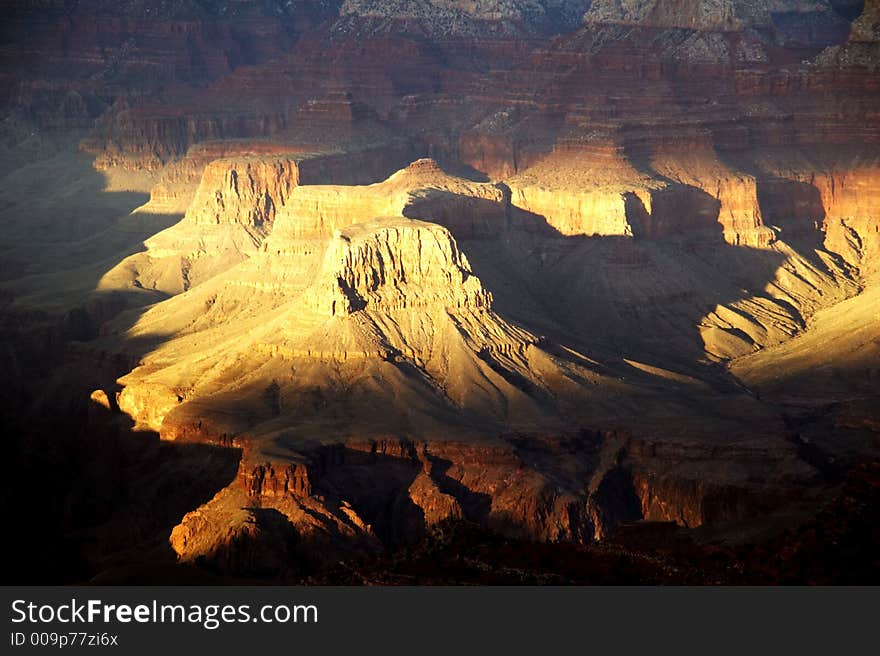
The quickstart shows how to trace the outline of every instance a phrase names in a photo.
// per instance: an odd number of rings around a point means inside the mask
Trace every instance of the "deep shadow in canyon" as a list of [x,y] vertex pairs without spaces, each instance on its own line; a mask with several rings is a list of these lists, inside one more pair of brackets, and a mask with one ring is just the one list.
[[[92,158],[77,154],[64,160],[77,193],[67,204],[60,203],[22,217],[45,222],[46,232],[39,240],[13,229],[6,231],[2,262],[4,283],[0,295],[0,363],[5,376],[0,391],[0,425],[9,471],[2,481],[2,515],[15,524],[17,539],[9,541],[12,556],[4,561],[2,578],[6,583],[50,584],[84,582],[114,563],[139,562],[174,563],[175,557],[167,541],[167,535],[183,514],[207,500],[236,476],[239,452],[205,445],[161,443],[157,434],[133,429],[133,422],[115,408],[115,379],[135,366],[130,355],[94,353],[83,346],[100,335],[102,324],[124,311],[165,296],[142,291],[93,292],[105,271],[123,256],[141,250],[145,238],[182,218],[174,215],[128,214],[149,197],[139,193],[106,191],[107,178],[91,166]],[[93,390],[106,390],[104,407],[89,398]]]
[[[726,393],[742,393],[742,388],[719,364],[706,360],[704,340],[696,327],[717,307],[760,296],[804,327],[800,312],[785,301],[762,292],[785,261],[785,255],[774,250],[732,245],[725,240],[720,217],[721,202],[701,189],[669,180],[668,187],[656,194],[651,213],[634,193],[625,194],[626,215],[634,236],[570,236],[560,233],[545,217],[510,204],[509,197],[503,206],[488,200],[458,197],[445,191],[439,195],[453,211],[433,209],[427,202],[409,205],[404,214],[445,225],[456,238],[477,275],[494,295],[496,311],[510,321],[554,343],[603,356],[596,359],[610,362],[624,357],[662,366],[672,361],[681,371],[696,375]],[[820,231],[811,223],[814,233],[801,240],[804,256],[827,272],[827,266],[809,249],[822,248]],[[640,290],[644,300],[627,296],[633,285]],[[674,326],[674,354],[668,342],[670,326]],[[596,324],[582,325],[583,315],[596,318]],[[462,214],[475,218],[461,221]],[[749,342],[747,334],[736,334]]]
[[3,423],[10,472],[3,482],[4,516],[15,525],[16,539],[11,540],[3,569],[4,583],[35,584],[86,583],[100,572],[119,567],[174,565],[176,558],[167,541],[171,530],[185,513],[210,499],[217,491],[234,481],[240,456],[237,450],[202,445],[161,442],[155,433],[132,430],[130,420],[99,405],[85,397],[70,398],[66,405],[56,398],[46,417],[18,413]]
[[880,536],[876,521],[880,513],[880,462],[864,462],[851,469],[844,482],[828,495],[819,511],[794,527],[786,527],[771,537],[740,544],[714,539],[709,531],[683,529],[671,523],[644,522],[624,523],[604,541],[585,545],[520,541],[491,532],[474,523],[449,521],[434,527],[424,539],[415,544],[355,563],[344,563],[304,580],[309,584],[329,585],[876,585],[880,580],[880,564],[877,553]]

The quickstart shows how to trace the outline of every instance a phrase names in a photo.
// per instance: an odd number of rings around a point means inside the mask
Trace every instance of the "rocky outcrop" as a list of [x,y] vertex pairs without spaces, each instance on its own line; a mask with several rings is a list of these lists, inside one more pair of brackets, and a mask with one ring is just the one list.
[[[531,366],[556,367],[548,356],[532,351],[537,338],[491,312],[491,294],[484,289],[448,230],[441,226],[399,217],[358,224],[339,232],[325,247],[322,265],[301,293],[282,283],[289,273],[282,264],[294,254],[274,248],[280,238],[273,232],[272,243],[252,262],[264,288],[274,293],[263,297],[264,308],[277,307],[276,321],[265,323],[243,340],[203,346],[215,350],[215,357],[236,359],[239,348],[248,360],[260,361],[270,368],[304,366],[314,372],[303,379],[284,376],[275,386],[278,400],[266,406],[264,386],[253,400],[264,410],[275,416],[329,385],[346,384],[343,378],[321,381],[323,368],[360,367],[377,370],[379,376],[391,375],[408,396],[424,385],[444,415],[455,405],[476,409],[483,404],[509,416],[527,412],[532,403],[519,387],[545,386],[541,381],[526,382]],[[224,387],[225,374],[217,368],[199,383],[177,367],[153,366],[149,359],[125,379],[119,406],[139,417],[145,408],[162,408],[161,431],[168,438],[185,438],[194,431],[219,444],[240,433],[244,415],[194,417],[203,394]],[[209,298],[223,326],[229,323],[227,312],[237,314],[243,287],[225,284],[218,288],[205,284],[194,290]],[[160,324],[171,318],[163,309],[143,320],[143,326]],[[487,390],[474,395],[466,382],[473,377],[486,380]],[[499,406],[498,386],[519,399]],[[195,310],[200,302],[181,297],[179,302]],[[150,414],[141,420],[155,426],[157,418]],[[278,280],[275,286],[265,277],[270,271]],[[319,392],[338,400],[333,389]],[[155,402],[159,396],[175,407]],[[188,321],[179,314],[172,321]]]
[[[326,532],[336,532],[328,558],[343,548],[362,553],[380,548],[377,536],[386,548],[417,541],[432,527],[449,520],[467,520],[512,538],[556,542],[588,542],[608,536],[619,524],[638,520],[671,521],[691,528],[766,514],[783,503],[792,501],[790,481],[810,479],[813,470],[798,463],[790,447],[768,447],[757,442],[726,447],[730,465],[714,479],[689,478],[686,471],[711,454],[692,444],[662,445],[616,433],[596,434],[558,439],[519,437],[509,442],[480,445],[450,442],[417,443],[393,440],[328,444],[301,452],[301,462],[293,466],[251,465],[246,454],[237,481],[200,509],[187,515],[171,535],[171,544],[184,562],[201,556],[229,573],[244,574],[256,566],[248,559],[266,550],[260,564],[278,575],[293,567],[310,565],[319,555],[300,551],[300,541],[328,539]],[[754,464],[773,469],[789,482],[759,484],[742,477]],[[286,519],[287,551],[277,543],[285,535],[265,524]]]
[[[880,185],[880,167],[875,163],[866,163],[848,170],[837,172],[819,172],[811,174],[808,182],[805,175],[799,182],[807,185],[808,198],[803,200],[799,214],[801,218],[821,220],[823,229],[826,235],[825,242],[829,249],[840,254],[862,270],[867,279],[877,276],[877,254],[880,247],[880,223],[877,205]],[[821,217],[816,214],[816,191],[821,202]]]
[[420,159],[393,174],[381,183],[355,188],[339,185],[314,185],[300,186],[291,196],[275,227],[274,240],[280,244],[302,238],[328,238],[337,230],[381,217],[406,216],[415,219],[422,219],[441,224],[464,237],[493,234],[506,226],[507,204],[504,190],[493,184],[470,182],[447,174],[431,159]]
[[198,562],[226,575],[247,576],[271,576],[283,578],[302,565],[297,562],[295,547],[298,535],[287,520],[277,512],[260,508],[247,508],[245,497],[235,498],[235,489],[223,490],[207,504],[185,515],[180,523],[172,530],[169,541],[180,562]]
[[[279,144],[219,143],[192,148],[185,158],[170,166],[152,192],[150,201],[135,214],[174,212],[183,206],[186,212],[181,222],[145,241],[146,251],[126,258],[103,276],[98,288],[106,290],[136,287],[168,294],[176,294],[202,283],[255,254],[273,229],[276,217],[291,201],[294,190],[302,184],[331,180],[356,182],[371,181],[386,174],[386,168],[409,160],[409,148],[404,144],[391,144],[342,152],[318,153]],[[300,211],[301,205],[290,211]]]
[[414,221],[382,222],[359,224],[339,233],[332,241],[325,257],[324,269],[309,294],[308,304],[331,316],[352,314],[365,309],[376,307],[382,310],[400,310],[435,305],[445,306],[453,310],[468,308],[476,310],[487,309],[491,306],[491,296],[474,276],[466,257],[461,253],[448,231],[436,225]]
[[180,562],[187,563],[197,562],[227,576],[270,577],[283,580],[299,576],[347,557],[362,557],[378,550],[379,544],[369,527],[364,524],[349,505],[343,503],[332,513],[326,504],[304,497],[290,497],[270,499],[245,494],[238,486],[231,486],[218,493],[212,500],[185,516],[172,531],[169,541]]
[[257,230],[269,229],[275,217],[277,207],[284,205],[288,196],[299,183],[299,172],[295,162],[290,159],[254,159],[235,160],[223,159],[214,160],[205,168],[199,188],[187,212],[187,219],[198,225],[213,225],[232,222],[253,226]]
[[[617,192],[598,189],[594,191],[581,191],[547,188],[539,186],[512,186],[512,201],[515,206],[535,215],[545,217],[549,226],[564,236],[599,236],[608,235],[631,236],[633,232],[631,220],[632,210],[627,209],[627,192]],[[648,197],[642,189],[638,192],[631,192],[631,198]]]

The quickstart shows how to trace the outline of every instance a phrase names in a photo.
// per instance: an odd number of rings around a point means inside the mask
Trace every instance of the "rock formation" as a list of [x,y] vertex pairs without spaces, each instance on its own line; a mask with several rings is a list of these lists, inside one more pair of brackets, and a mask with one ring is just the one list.
[[[605,540],[634,521],[667,522],[707,532],[752,529],[811,510],[856,462],[877,457],[877,293],[880,246],[880,159],[877,2],[848,0],[538,0],[378,2],[37,3],[15,0],[0,28],[0,259],[0,360],[15,381],[1,396],[21,477],[68,460],[99,474],[120,464],[143,490],[131,545],[118,538],[90,556],[87,543],[113,535],[127,509],[112,506],[123,484],[111,477],[97,485],[101,523],[84,511],[90,487],[67,474],[78,497],[41,498],[63,533],[83,547],[80,567],[94,575],[135,553],[148,560],[158,556],[225,575],[298,580],[329,563],[401,548],[452,522],[467,522],[513,539],[584,543]],[[161,481],[181,478],[187,491],[171,505]],[[195,482],[199,454],[208,454],[204,481]],[[151,503],[172,509],[150,519]]]

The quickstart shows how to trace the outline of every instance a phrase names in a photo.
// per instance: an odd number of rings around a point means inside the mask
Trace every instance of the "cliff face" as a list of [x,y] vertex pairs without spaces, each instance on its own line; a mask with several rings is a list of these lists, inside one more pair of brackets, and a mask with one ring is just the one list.
[[[619,525],[644,520],[707,528],[751,522],[811,500],[857,459],[876,454],[876,292],[880,243],[880,144],[877,3],[842,0],[631,0],[546,0],[346,2],[181,3],[52,3],[48,10],[18,1],[0,31],[0,175],[3,329],[39,361],[28,384],[7,394],[12,409],[26,396],[39,409],[65,381],[34,393],[56,367],[62,378],[94,366],[92,405],[161,435],[165,446],[211,445],[241,458],[235,476],[220,477],[173,519],[169,545],[180,562],[206,563],[230,575],[297,577],[314,565],[411,543],[445,520],[463,520],[511,537],[552,542],[606,540]],[[2,360],[25,378],[28,359],[6,348]]]
[[276,216],[290,204],[300,202],[294,191],[300,186],[317,180],[370,181],[385,174],[387,167],[407,161],[413,149],[402,143],[363,148],[352,152],[314,152],[309,149],[269,144],[216,143],[209,146],[193,148],[182,160],[168,167],[157,185],[153,187],[149,202],[135,213],[172,213],[186,207],[182,221],[145,241],[146,251],[126,258],[101,278],[99,288],[103,290],[149,289],[168,294],[176,294],[213,277],[255,254],[274,228]]
[[475,2],[468,0],[427,0],[415,2],[398,1],[384,2],[373,0],[345,0],[340,9],[340,26],[336,29],[345,29],[365,22],[375,30],[387,30],[396,23],[399,30],[401,22],[409,29],[423,31],[432,36],[439,37],[450,35],[482,35],[488,30],[509,36],[525,33],[554,33],[575,28],[590,3],[585,0],[494,0]]
[[451,308],[472,309],[489,308],[492,296],[485,291],[471,270],[469,263],[447,231],[431,224],[405,221],[360,224],[339,233],[332,241],[325,256],[325,262],[314,293],[314,305],[332,316],[350,315],[371,305],[394,310],[438,303]]
[[290,193],[299,183],[298,170],[292,160],[229,160],[219,159],[211,162],[205,169],[199,188],[187,213],[187,218],[197,225],[214,225],[231,221],[251,225],[259,229],[274,222],[277,207],[285,204]]
[[280,245],[286,240],[313,237],[328,237],[336,230],[384,216],[405,216],[417,219],[425,219],[445,226],[457,233],[464,233],[470,236],[487,233],[494,234],[504,227],[507,208],[504,190],[494,184],[474,183],[446,174],[433,160],[419,159],[380,183],[356,188],[340,185],[309,185],[301,187],[294,193],[277,223],[275,234]]
[[[479,445],[450,442],[424,444],[398,441],[348,442],[305,452],[302,463],[289,467],[265,463],[239,473],[238,481],[199,510],[186,516],[172,534],[171,542],[181,557],[241,558],[242,546],[233,543],[244,530],[250,541],[260,523],[239,509],[239,521],[229,521],[230,502],[243,509],[260,508],[286,518],[288,530],[298,538],[300,564],[316,558],[330,560],[339,557],[341,545],[368,551],[415,542],[444,520],[472,521],[511,538],[550,542],[587,542],[609,536],[620,523],[643,518],[694,527],[753,516],[780,502],[780,488],[755,486],[745,491],[734,475],[725,482],[675,478],[642,467],[643,450],[657,448],[618,434],[586,434],[562,439],[518,439],[507,444]],[[781,479],[793,480],[810,473],[794,464],[794,457],[751,445],[743,445],[753,463],[776,467]],[[689,467],[699,464],[700,456],[665,446],[667,456]],[[287,556],[287,567],[298,560]]]
[[721,32],[736,32],[748,29],[775,30],[784,34],[784,30],[798,23],[803,34],[817,37],[834,28],[845,29],[847,23],[841,13],[846,13],[846,3],[837,3],[809,0],[780,0],[769,2],[758,2],[754,0],[688,0],[684,2],[669,4],[653,0],[594,0],[584,18],[586,23],[603,23],[686,29]]

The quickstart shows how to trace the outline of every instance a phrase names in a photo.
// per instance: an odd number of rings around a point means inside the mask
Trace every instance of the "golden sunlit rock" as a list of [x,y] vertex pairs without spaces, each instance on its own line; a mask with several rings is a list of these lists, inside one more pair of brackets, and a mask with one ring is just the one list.
[[[876,497],[872,463],[880,457],[880,41],[877,0],[685,0],[525,0],[385,2],[35,3],[15,0],[9,4],[0,65],[0,312],[3,426],[11,441],[12,489],[35,489],[39,521],[26,518],[23,564],[55,581],[109,580],[139,566],[299,583],[326,575],[364,583],[389,580],[352,574],[364,563],[393,563],[403,547],[449,550],[460,527],[502,537],[506,549],[555,554],[559,544],[609,543],[665,582],[862,581],[864,577],[808,570],[838,545],[809,542],[826,522],[841,530],[837,557],[864,569],[877,550],[861,529]],[[773,563],[760,555],[767,544],[782,545]],[[711,570],[716,544],[731,561]],[[808,564],[781,562],[795,552]],[[53,486],[33,486],[50,472]]]

